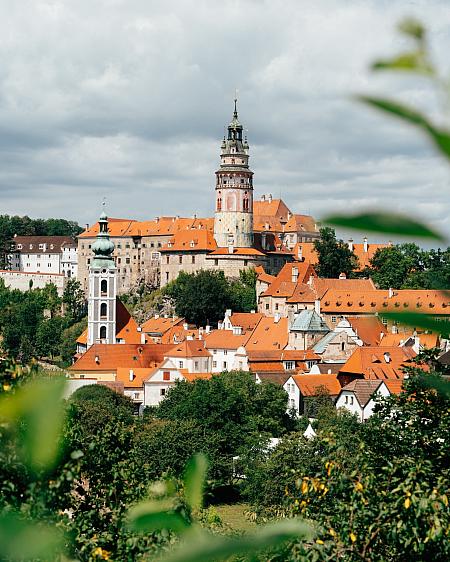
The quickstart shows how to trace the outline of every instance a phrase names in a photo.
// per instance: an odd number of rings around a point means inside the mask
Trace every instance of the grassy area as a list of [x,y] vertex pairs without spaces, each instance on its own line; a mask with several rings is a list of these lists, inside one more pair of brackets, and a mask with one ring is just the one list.
[[255,527],[255,523],[247,519],[244,513],[249,510],[250,506],[244,503],[239,503],[237,504],[229,504],[215,505],[214,508],[222,520],[225,527],[227,527],[234,531],[242,532],[250,530]]

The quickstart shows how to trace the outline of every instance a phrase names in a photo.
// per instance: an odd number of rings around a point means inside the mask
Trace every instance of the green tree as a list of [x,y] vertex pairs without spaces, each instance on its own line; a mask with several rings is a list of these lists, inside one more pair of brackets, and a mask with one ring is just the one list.
[[62,301],[64,305],[64,309],[66,316],[68,316],[71,322],[79,322],[86,312],[86,299],[80,283],[76,278],[72,278],[67,281],[64,291]]
[[61,360],[67,365],[70,365],[72,363],[72,359],[76,352],[77,346],[76,342],[79,337],[87,327],[87,319],[85,318],[77,323],[65,328],[61,335],[59,350],[59,355],[61,356]]
[[49,357],[53,358],[54,356],[59,355],[60,350],[62,333],[66,325],[65,319],[59,316],[55,316],[44,320],[38,326],[36,334],[36,352],[39,357]]
[[345,273],[348,278],[358,268],[358,261],[356,256],[342,240],[337,240],[334,229],[327,227],[320,228],[320,238],[314,241],[314,247],[318,256],[318,263],[315,269],[320,277],[329,278],[338,278],[341,273]]
[[257,309],[256,292],[256,283],[257,275],[255,270],[253,268],[249,269],[240,270],[239,276],[239,280],[231,281],[229,286],[231,305],[232,310],[242,312],[249,312]]
[[189,274],[181,271],[177,279],[167,285],[164,290],[165,294],[174,299],[176,312],[178,316],[183,317],[189,322],[199,326],[204,326],[208,323],[214,323],[223,318],[226,309],[230,308],[231,303],[228,284],[223,271],[217,272],[202,270],[197,273]]
[[405,243],[407,244],[396,245],[383,248],[378,248],[370,261],[370,268],[368,272],[379,289],[387,289],[389,288],[400,289],[408,286],[411,280],[411,276],[424,271],[424,252],[414,243]]

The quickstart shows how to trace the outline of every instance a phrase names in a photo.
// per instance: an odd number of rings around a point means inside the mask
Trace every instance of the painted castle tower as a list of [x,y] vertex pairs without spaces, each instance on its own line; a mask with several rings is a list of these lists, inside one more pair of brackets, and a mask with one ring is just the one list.
[[88,317],[88,331],[87,344],[88,348],[95,343],[104,343],[111,344],[116,343],[116,267],[112,254],[115,247],[109,236],[108,227],[108,218],[103,211],[99,220],[99,232],[92,246],[93,257],[89,267]]
[[249,157],[248,153],[249,147],[247,139],[243,139],[243,127],[239,121],[235,99],[234,115],[231,122],[228,126],[227,138],[224,137],[221,147],[221,161],[220,168],[216,173],[216,201],[214,225],[214,236],[218,247],[252,247],[253,243],[253,173],[249,168],[248,161]]

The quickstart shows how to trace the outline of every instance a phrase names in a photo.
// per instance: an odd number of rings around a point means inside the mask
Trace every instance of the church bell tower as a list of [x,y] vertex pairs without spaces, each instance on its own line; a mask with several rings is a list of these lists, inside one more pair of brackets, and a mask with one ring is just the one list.
[[238,118],[237,107],[237,100],[235,99],[233,118],[228,127],[227,137],[223,139],[221,147],[221,160],[220,167],[216,174],[216,202],[214,224],[214,236],[218,247],[227,247],[231,246],[245,248],[252,247],[253,243],[253,173],[249,168],[248,162],[249,158],[249,146],[246,138],[243,138],[243,128]]
[[116,267],[112,254],[115,247],[109,236],[108,227],[108,218],[103,211],[99,220],[99,232],[95,241],[92,246],[93,257],[90,264],[89,271],[88,316],[88,348],[95,343],[104,343],[111,344],[116,342]]

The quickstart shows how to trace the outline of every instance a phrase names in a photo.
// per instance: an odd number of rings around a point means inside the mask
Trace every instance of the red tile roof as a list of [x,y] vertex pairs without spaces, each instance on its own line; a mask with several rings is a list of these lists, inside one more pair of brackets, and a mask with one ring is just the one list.
[[404,364],[412,360],[416,355],[413,349],[408,347],[358,347],[340,370],[340,374],[345,374],[360,375],[367,379],[403,379],[403,368]]
[[341,386],[335,374],[322,374],[318,375],[303,374],[299,375],[294,375],[292,378],[303,396],[315,396],[319,394],[321,389],[324,388],[329,392],[330,396],[337,396],[341,390]]
[[386,336],[386,328],[377,316],[365,316],[363,317],[347,317],[347,320],[351,325],[353,329],[357,334],[358,338],[361,339],[364,345],[373,346],[379,345],[383,337],[383,345],[389,345],[384,343],[384,339]]
[[184,358],[195,357],[211,357],[211,355],[204,345],[204,341],[200,340],[186,340],[172,347],[169,353],[168,351],[167,357],[180,357]]
[[141,327],[143,332],[149,334],[158,334],[163,335],[174,326],[178,325],[184,322],[184,318],[174,317],[167,317],[159,316],[157,317],[150,317],[147,321],[143,323]]

